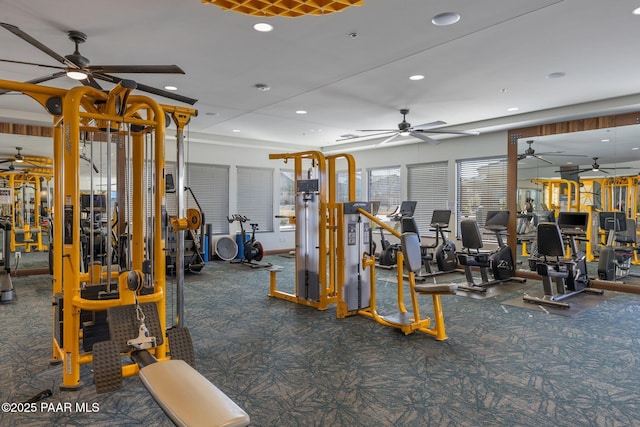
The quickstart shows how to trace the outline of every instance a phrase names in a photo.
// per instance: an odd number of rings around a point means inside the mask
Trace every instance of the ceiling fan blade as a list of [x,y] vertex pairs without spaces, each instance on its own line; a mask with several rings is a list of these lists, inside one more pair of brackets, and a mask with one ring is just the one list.
[[541,157],[538,155],[534,154],[533,157],[544,162],[548,164],[553,165],[553,162],[550,161]]
[[[138,90],[182,102],[192,105],[196,103],[197,99],[187,97],[164,90],[159,89],[136,82]],[[116,84],[123,80],[125,80],[118,77],[106,74],[93,73],[93,77],[97,79],[109,82]]]
[[[34,84],[38,84],[47,81],[55,79],[62,76],[66,75],[66,71],[62,71],[49,75],[40,77],[30,80],[24,83]],[[13,92],[10,90],[0,90],[0,95],[10,92]]]
[[429,133],[444,134],[449,134],[470,135],[479,135],[480,133],[481,132],[475,131],[450,130],[428,129],[417,129],[413,128],[414,131],[421,132]]
[[409,133],[411,134],[410,135],[425,142],[435,145],[439,144],[441,141],[436,140],[420,133],[418,132],[413,131]]
[[102,91],[103,89],[93,77],[93,76],[88,74],[86,79],[85,79],[81,81],[83,85],[92,87],[98,90]]
[[377,133],[366,135],[357,135],[347,139],[364,138],[371,138],[375,136],[382,135],[390,134],[391,133],[395,133],[399,131],[395,130],[387,130],[389,131],[385,131]]
[[426,123],[416,126],[413,127],[413,130],[426,129],[434,128],[440,126],[446,125],[447,123],[443,121],[433,121],[435,122]]
[[578,155],[566,154],[562,154],[565,152],[541,152],[543,153],[538,153],[536,154],[543,155],[551,156],[564,157],[587,157],[589,156],[583,155]]
[[388,143],[400,135],[400,133],[398,132],[396,133],[378,144],[376,144],[376,146],[380,146],[384,145]]
[[383,133],[392,132],[396,132],[399,130],[395,129],[368,129],[366,130],[358,129],[357,132],[379,132]]
[[6,29],[27,42],[48,55],[53,58],[57,61],[69,67],[74,68],[79,68],[77,65],[68,60],[37,40],[32,37],[23,31],[19,28],[13,25],[5,23],[0,22],[0,26],[4,27]]
[[0,62],[13,63],[18,64],[35,66],[48,68],[61,69],[65,69],[64,67],[48,65],[44,64],[29,62],[13,60],[5,59],[0,59]]
[[154,73],[177,74],[186,74],[178,65],[92,65],[85,68],[93,72],[106,73]]

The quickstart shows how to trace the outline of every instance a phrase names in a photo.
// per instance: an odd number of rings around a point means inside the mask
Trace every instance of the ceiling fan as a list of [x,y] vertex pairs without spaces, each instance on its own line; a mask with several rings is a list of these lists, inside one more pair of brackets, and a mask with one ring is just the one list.
[[[441,130],[433,128],[447,124],[442,121],[437,121],[416,126],[413,126],[406,121],[406,116],[409,112],[409,109],[400,109],[403,118],[402,122],[398,124],[398,129],[376,129],[356,130],[359,132],[378,132],[367,136],[390,135],[387,139],[378,144],[379,146],[386,144],[399,136],[412,136],[423,141],[433,144],[438,144],[441,142],[423,134],[425,133],[442,134],[478,135],[478,131]],[[362,136],[352,135],[345,135],[345,137],[337,141],[341,141],[363,137]]]
[[[85,85],[91,86],[99,90],[103,90],[96,80],[100,80],[116,84],[123,80],[108,73],[150,73],[185,74],[181,68],[175,65],[90,65],[89,59],[81,55],[78,46],[87,40],[87,35],[78,31],[68,31],[68,37],[75,45],[74,53],[64,56],[60,55],[45,45],[29,35],[16,26],[0,22],[1,26],[48,55],[64,66],[54,66],[43,64],[5,59],[0,59],[0,62],[39,66],[40,67],[58,69],[58,72],[31,80],[25,83],[36,84],[52,80],[65,75],[75,80],[79,80]],[[193,105],[198,100],[163,90],[137,83],[137,89],[149,93]],[[9,92],[8,90],[0,90],[0,95]]]
[[545,155],[550,156],[577,157],[587,157],[583,155],[579,155],[563,154],[563,151],[553,151],[540,153],[536,153],[532,146],[532,144],[536,141],[532,140],[525,141],[528,145],[527,149],[522,153],[517,156],[518,161],[528,158],[535,158],[548,164],[555,164],[543,157],[541,157]]
[[[597,161],[599,157],[593,157],[594,163],[589,168],[581,169],[578,170],[577,173],[587,172],[591,171],[596,172],[610,173],[606,170],[601,168]],[[612,168],[606,168],[610,170],[631,169],[635,169],[637,168],[629,167],[616,167]]]
[[0,159],[0,165],[7,163],[10,165],[0,169],[0,172],[4,172],[17,170],[16,166],[21,169],[28,168],[32,168],[51,169],[51,159],[44,157],[39,157],[33,156],[25,157],[22,153],[22,147],[16,147],[17,153],[12,156],[9,156],[4,159]]

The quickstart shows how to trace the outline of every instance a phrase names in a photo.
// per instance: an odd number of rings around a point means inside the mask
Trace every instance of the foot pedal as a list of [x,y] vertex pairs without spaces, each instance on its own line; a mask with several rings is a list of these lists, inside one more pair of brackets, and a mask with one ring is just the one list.
[[195,369],[196,367],[195,358],[195,354],[191,337],[189,330],[184,327],[178,327],[167,330],[167,336],[169,344],[171,359],[178,360],[182,360]]
[[93,344],[93,361],[94,383],[98,394],[113,391],[119,389],[122,383],[121,359],[119,345],[114,341],[104,341]]

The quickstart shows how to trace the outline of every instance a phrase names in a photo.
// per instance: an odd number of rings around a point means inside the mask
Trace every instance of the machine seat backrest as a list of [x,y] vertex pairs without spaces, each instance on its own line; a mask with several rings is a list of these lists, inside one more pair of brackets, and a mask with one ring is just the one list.
[[537,231],[537,237],[538,253],[544,256],[565,257],[565,247],[560,229],[556,223],[550,222],[542,222],[538,224]]
[[463,247],[467,249],[478,250],[483,247],[482,238],[479,228],[476,221],[470,219],[466,219],[461,221],[461,227],[462,243]]
[[631,245],[636,246],[636,223],[635,219],[627,218],[626,221],[626,230],[622,231],[616,232],[615,237],[615,241],[622,244],[627,245]]
[[419,272],[422,267],[422,261],[419,236],[415,233],[409,232],[404,232],[401,236],[401,243],[405,264],[408,270],[415,273]]
[[418,226],[417,228],[417,223],[414,217],[403,217],[401,220],[401,229],[402,233],[414,233],[418,235],[419,237]]

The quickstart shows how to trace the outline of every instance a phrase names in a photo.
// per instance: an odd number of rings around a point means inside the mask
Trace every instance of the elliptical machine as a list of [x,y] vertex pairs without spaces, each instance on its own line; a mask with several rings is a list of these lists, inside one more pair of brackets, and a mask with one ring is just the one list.
[[[527,279],[515,277],[515,265],[511,249],[503,242],[502,233],[507,229],[509,217],[509,211],[488,211],[485,222],[485,229],[494,232],[499,247],[494,251],[482,251],[483,245],[482,238],[476,221],[469,219],[461,221],[461,227],[462,241],[465,252],[458,253],[458,261],[464,267],[467,285],[458,285],[459,289],[476,292],[486,292],[489,286],[509,281],[523,282]],[[476,283],[472,274],[472,267],[478,267],[481,273],[481,283]],[[489,279],[488,270],[492,272],[493,280]]]
[[264,255],[264,249],[262,243],[256,240],[255,233],[258,229],[258,223],[250,223],[252,230],[251,234],[248,238],[244,227],[244,223],[250,221],[250,219],[239,214],[235,214],[231,217],[227,217],[228,222],[231,223],[238,221],[240,225],[240,235],[242,246],[242,248],[239,247],[239,258],[231,261],[232,262],[241,263],[252,268],[262,268],[271,266],[271,263],[260,263]]

